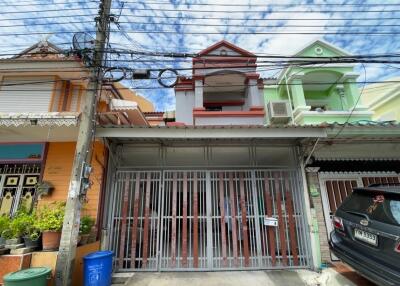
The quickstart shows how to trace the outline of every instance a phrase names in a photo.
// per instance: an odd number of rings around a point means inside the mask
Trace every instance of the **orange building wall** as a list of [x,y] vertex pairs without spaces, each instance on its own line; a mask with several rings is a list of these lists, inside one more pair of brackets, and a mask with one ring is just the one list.
[[[53,184],[54,188],[51,194],[47,196],[43,196],[38,203],[39,208],[41,204],[57,201],[66,201],[69,185],[76,143],[74,142],[64,142],[60,143],[49,143],[43,176],[43,180]],[[95,145],[92,160],[92,165],[93,169],[90,178],[93,184],[87,193],[87,202],[84,206],[82,215],[89,215],[96,218],[97,214],[101,188],[104,171],[105,158],[104,153],[105,149],[103,144],[96,142]]]

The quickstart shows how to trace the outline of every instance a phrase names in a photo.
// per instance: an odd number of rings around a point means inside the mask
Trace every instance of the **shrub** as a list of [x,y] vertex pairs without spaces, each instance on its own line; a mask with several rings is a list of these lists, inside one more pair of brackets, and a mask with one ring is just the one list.
[[80,234],[90,234],[91,230],[95,223],[95,220],[91,217],[87,215],[86,215],[82,217],[80,223]]
[[3,232],[7,231],[9,228],[10,222],[10,218],[8,216],[2,215],[0,217],[0,236],[3,237]]
[[54,203],[47,205],[42,208],[37,210],[37,220],[34,226],[41,231],[61,231],[63,224],[65,209],[65,203]]

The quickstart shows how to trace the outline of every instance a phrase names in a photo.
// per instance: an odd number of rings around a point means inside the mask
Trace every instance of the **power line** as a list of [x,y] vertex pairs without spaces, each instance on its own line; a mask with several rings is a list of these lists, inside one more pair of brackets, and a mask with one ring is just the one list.
[[[119,21],[119,23],[139,24],[142,25],[152,25],[175,26],[196,26],[200,25],[203,27],[233,27],[254,28],[282,28],[282,25],[252,25],[230,24],[218,24],[196,23],[178,23],[146,22],[124,21]],[[328,28],[334,27],[337,28],[342,28],[365,27],[377,27],[377,25],[369,24],[354,24],[350,26],[348,25],[292,25],[284,25],[284,27],[307,28],[321,28],[319,27]],[[379,24],[379,27],[399,27],[400,25],[396,24]],[[208,19],[203,19],[206,20]]]
[[[266,17],[260,18],[243,18],[221,17],[192,17],[194,16],[186,17],[180,16],[158,15],[135,15],[121,15],[121,17],[128,17],[130,16],[136,18],[143,18],[156,17],[159,19],[173,19],[196,20],[214,20],[233,21],[237,20],[244,21],[284,21],[282,20],[289,21],[321,21],[325,20],[334,21],[346,21],[361,20],[365,21],[376,20],[382,21],[387,20],[399,20],[399,17],[382,17],[370,18],[372,17],[366,18],[325,18],[270,18]],[[301,15],[304,11],[300,12]]]
[[[229,4],[223,3],[224,4],[215,3],[213,0],[213,3],[194,3],[184,2],[179,3],[179,5],[202,6],[214,6],[233,7],[237,6],[238,7],[259,7],[282,6],[292,6],[295,4],[291,3],[283,4],[282,2],[279,4],[274,3],[260,4],[239,4],[233,3]],[[300,3],[296,5],[307,6],[359,6],[363,7],[376,6],[400,6],[400,3],[364,3],[360,4],[344,3]],[[146,0],[146,4],[169,5],[171,5],[171,2],[152,1]],[[122,2],[126,3],[139,4],[144,4],[140,1],[124,1]]]
[[385,35],[396,35],[400,34],[399,32],[299,32],[301,31],[295,32],[229,32],[231,31],[223,32],[188,32],[166,31],[156,31],[127,31],[127,33],[138,34],[168,34],[191,35],[212,35],[216,34],[221,35],[221,34],[244,35],[372,35],[376,36]]
[[[218,58],[227,58],[227,62],[235,62],[231,59],[265,58],[278,59],[298,59],[302,60],[307,59],[321,60],[326,59],[332,60],[343,59],[352,60],[362,58],[387,58],[400,57],[400,53],[372,54],[357,54],[345,56],[297,56],[277,55],[261,53],[258,53],[253,56],[233,55],[218,55]],[[131,55],[141,55],[157,57],[173,58],[176,60],[182,59],[203,58],[197,53],[161,52],[153,52],[123,49],[108,48],[101,51],[105,53],[120,55],[124,54]],[[90,49],[65,49],[58,52],[34,52],[29,55],[53,55],[77,53],[86,53],[90,52]],[[6,56],[21,55],[20,51],[19,53],[6,53],[0,54],[0,56]],[[212,57],[215,55],[205,55],[204,57],[209,57],[208,61],[212,62]],[[152,60],[138,60],[141,61],[161,61],[160,59],[154,59]],[[131,61],[124,59],[115,59],[112,61]],[[256,62],[262,62],[261,60]],[[164,61],[168,60],[161,60]]]
[[400,12],[400,10],[355,10],[357,11],[351,10],[272,10],[274,9],[266,10],[249,10],[245,11],[225,10],[206,10],[184,9],[174,9],[156,8],[152,8],[154,7],[149,8],[129,7],[130,10],[141,11],[152,11],[173,12],[177,12],[200,13],[225,13],[229,14],[236,13],[246,14],[251,13],[292,13],[393,13]]
[[[340,82],[337,81],[333,82],[320,82],[298,83],[278,83],[272,84],[278,86],[295,86],[322,85],[337,84]],[[387,81],[352,81],[352,83],[357,84],[361,84],[390,83],[400,83],[400,80],[391,80]],[[207,85],[207,87],[223,88],[226,87],[240,87],[259,86],[259,84],[250,85],[248,84],[235,84],[231,85]],[[165,87],[159,86],[161,87],[136,87],[133,89],[164,89],[169,87]],[[28,91],[25,89],[20,89],[22,90],[14,89],[0,89],[3,91]],[[119,90],[130,90],[133,88],[127,87],[117,88]],[[49,91],[54,90],[53,88],[51,89],[34,89],[40,91]],[[46,83],[53,82],[57,81],[45,81],[41,82],[32,83],[34,84]],[[70,80],[88,79],[85,77],[80,78],[76,78]],[[157,80],[157,78],[152,78],[148,80]],[[54,89],[56,90],[62,90],[64,89]],[[25,83],[30,85],[31,83]],[[13,84],[14,86],[19,84]],[[173,86],[169,88],[174,88]],[[91,89],[86,89],[89,90]]]
[[[4,11],[0,12],[0,15],[7,14],[21,14],[38,13],[59,12],[72,11],[80,11],[85,10],[96,9],[96,7],[91,8],[85,7],[80,7],[78,8],[70,8],[52,9],[33,10],[25,11]],[[9,6],[12,7],[14,6]]]
[[[92,23],[95,21],[93,20],[89,21],[79,21],[61,22],[56,22],[38,23],[29,23],[29,26],[45,26],[54,25],[73,24],[77,24]],[[15,24],[13,25],[0,25],[0,28],[13,27],[25,27],[28,25],[26,24]],[[373,26],[375,25],[370,25]]]
[[[48,1],[44,3],[41,3],[29,1],[18,1],[18,4],[13,4],[15,3],[9,4],[1,4],[0,7],[17,7],[21,6],[26,7],[27,5],[38,6],[48,6],[50,5]],[[98,1],[88,0],[83,2],[81,1],[56,2],[52,1],[51,4],[52,5],[61,5],[80,4],[87,4],[89,3],[94,4],[98,4]]]
[[[79,14],[77,15],[61,15],[47,16],[33,17],[15,18],[0,18],[0,21],[10,21],[27,20],[34,20],[43,19],[62,18],[66,18],[85,17],[94,17],[98,15],[94,14]],[[8,14],[7,12],[6,14]]]
[[[266,17],[260,18],[251,18],[213,17],[206,17],[208,18],[200,17],[187,17],[179,16],[157,15],[121,15],[121,17],[147,18],[156,16],[159,19],[168,19],[195,20],[212,20],[235,21],[321,21],[325,20],[334,21],[352,21],[359,20],[368,21],[375,20],[379,21],[390,20],[399,20],[400,17],[393,17],[361,18],[271,18]],[[95,17],[95,14],[79,14],[77,15],[68,15],[46,16],[35,17],[11,18],[0,18],[0,21],[7,21],[30,20],[50,19],[55,18],[63,18],[86,17]],[[129,23],[129,21],[124,21],[123,23]]]

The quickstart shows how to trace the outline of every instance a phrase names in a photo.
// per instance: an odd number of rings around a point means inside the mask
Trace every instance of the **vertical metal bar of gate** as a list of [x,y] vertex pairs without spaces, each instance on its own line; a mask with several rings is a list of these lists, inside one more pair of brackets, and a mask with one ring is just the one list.
[[254,171],[251,171],[251,177],[252,195],[253,199],[255,202],[253,205],[254,209],[255,219],[255,224],[256,240],[257,246],[256,244],[257,252],[257,266],[261,266],[262,264],[262,244],[261,246],[262,241],[261,237],[260,224],[263,222],[263,218],[259,209],[259,203],[261,198],[258,196],[257,191],[256,175],[256,171],[252,170]]
[[206,222],[207,228],[206,226],[207,236],[207,268],[212,270],[213,266],[213,243],[212,214],[212,203],[211,180],[211,176],[209,171],[207,171],[206,174]]

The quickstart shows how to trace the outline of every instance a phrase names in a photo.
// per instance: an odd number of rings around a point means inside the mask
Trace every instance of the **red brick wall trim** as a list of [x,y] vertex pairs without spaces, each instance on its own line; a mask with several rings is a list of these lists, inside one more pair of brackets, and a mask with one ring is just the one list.
[[264,111],[264,107],[262,106],[251,106],[250,109],[250,111]]
[[244,104],[244,100],[234,100],[230,101],[206,101],[204,102],[204,106],[236,106],[240,106]]

